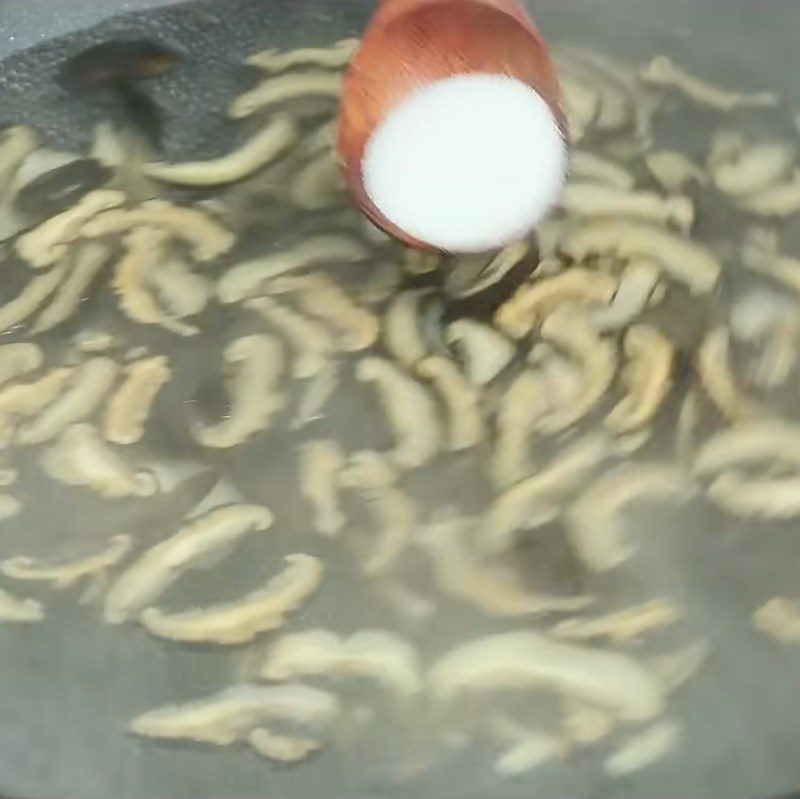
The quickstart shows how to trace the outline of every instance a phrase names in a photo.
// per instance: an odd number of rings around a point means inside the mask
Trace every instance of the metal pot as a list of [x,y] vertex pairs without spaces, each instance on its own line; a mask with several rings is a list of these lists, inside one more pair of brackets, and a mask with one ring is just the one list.
[[[197,696],[248,672],[242,654],[155,646],[136,630],[106,629],[85,609],[61,609],[36,633],[0,627],[0,787],[8,796],[89,799],[304,797],[429,796],[433,799],[524,796],[627,797],[638,799],[750,799],[792,790],[800,781],[798,720],[800,664],[796,654],[752,646],[746,625],[745,579],[772,580],[771,567],[754,556],[751,563],[731,559],[717,542],[704,542],[685,574],[661,563],[657,584],[681,595],[687,583],[699,578],[712,586],[713,600],[699,601],[697,635],[711,639],[715,661],[690,699],[675,697],[676,709],[691,718],[691,736],[670,763],[623,782],[612,781],[597,768],[602,751],[518,782],[500,781],[467,750],[455,749],[439,762],[431,763],[423,729],[379,730],[362,749],[334,748],[298,770],[271,769],[244,752],[145,745],[122,733],[128,719],[143,708]],[[171,156],[209,155],[231,140],[231,128],[218,109],[248,81],[240,65],[244,54],[264,47],[296,47],[358,34],[375,3],[371,0],[87,0],[1,0],[0,15],[0,121],[32,123],[52,143],[65,147],[85,147],[91,123],[102,118],[103,110],[74,102],[52,79],[56,65],[69,54],[113,36],[150,36],[181,48],[188,56],[180,71],[152,85],[154,98],[168,108],[165,148]],[[701,74],[735,86],[740,81],[780,91],[790,106],[800,104],[800,91],[795,72],[800,5],[779,0],[732,0],[698,3],[687,0],[604,0],[537,0],[530,4],[538,24],[550,39],[579,41],[634,58],[668,50]],[[335,605],[320,610],[314,622],[333,626],[349,613],[362,613],[362,624],[380,625],[381,615],[365,596],[350,596],[346,585]],[[67,506],[56,526],[65,530],[107,529],[120,521],[99,507],[89,510],[75,504]],[[241,469],[241,481],[252,485],[270,479],[282,486],[289,466],[278,459]],[[149,535],[175,524],[177,510],[158,508],[132,520]],[[28,490],[42,528],[54,529],[47,492]],[[735,608],[741,629],[718,608]],[[441,627],[430,634],[446,640],[451,630]],[[197,371],[205,368],[204,354],[197,353]],[[723,564],[734,580],[719,579]],[[740,642],[748,653],[739,659]]]

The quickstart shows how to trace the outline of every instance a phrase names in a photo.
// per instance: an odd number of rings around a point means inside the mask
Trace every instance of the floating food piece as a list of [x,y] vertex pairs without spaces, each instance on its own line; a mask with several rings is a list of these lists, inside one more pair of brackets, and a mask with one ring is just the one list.
[[22,125],[6,127],[2,131],[0,141],[0,198],[4,195],[18,169],[28,156],[36,150],[38,143],[36,135],[31,128]]
[[229,107],[228,116],[234,119],[241,119],[279,103],[310,96],[319,96],[337,99],[341,92],[341,76],[337,73],[322,71],[309,71],[286,74],[276,77],[267,78],[254,88],[240,95]]
[[715,478],[709,487],[707,492],[710,499],[725,510],[731,513],[744,518],[773,519],[788,519],[800,515],[800,476],[754,478],[736,471],[728,471]]
[[280,342],[273,337],[261,334],[243,336],[229,344],[225,351],[226,377],[231,404],[230,413],[218,424],[198,427],[195,432],[195,439],[204,446],[214,448],[230,448],[243,443],[252,436],[268,427],[273,417],[284,406],[284,398],[278,388],[277,383],[283,371],[284,356]]
[[740,423],[758,415],[759,409],[755,401],[745,394],[732,371],[730,353],[730,338],[728,329],[722,325],[709,331],[697,351],[696,366],[701,383],[706,393],[720,413],[731,423]]
[[408,247],[403,251],[403,271],[409,275],[416,277],[423,275],[429,275],[438,271],[442,264],[442,258],[440,254],[435,252],[425,252]]
[[360,360],[357,366],[357,376],[360,381],[375,383],[390,424],[395,434],[396,447],[388,456],[403,469],[411,470],[420,467],[432,459],[439,451],[442,439],[442,432],[436,405],[426,389],[389,360],[370,355]]
[[558,48],[572,60],[594,70],[607,82],[615,86],[627,96],[633,108],[635,131],[638,136],[645,137],[649,135],[653,117],[660,106],[660,95],[650,92],[640,78],[638,65],[625,62],[601,52],[573,45]]
[[32,278],[25,286],[17,297],[0,307],[0,332],[6,332],[31,316],[39,307],[59,286],[67,273],[67,262],[55,266],[45,273]]
[[580,366],[563,355],[550,344],[542,342],[533,346],[528,354],[528,363],[544,381],[547,396],[552,410],[573,402],[578,392],[582,389],[583,376]]
[[746,140],[742,132],[738,130],[724,128],[716,131],[712,136],[706,161],[707,170],[711,171],[726,162],[736,160],[744,150],[746,145]]
[[533,367],[544,383],[545,393],[549,401],[549,410],[559,409],[574,402],[582,387],[584,377],[579,364],[567,358],[548,343],[535,344],[528,354],[528,363]]
[[340,331],[340,349],[349,352],[356,352],[369,348],[378,338],[380,327],[378,319],[371,310],[361,307],[339,286],[326,273],[315,272],[299,276],[287,276],[276,280],[273,285],[276,292],[288,291],[297,293],[297,300],[302,310]]
[[753,623],[756,628],[779,642],[789,644],[800,643],[800,604],[783,597],[774,597],[755,611],[753,615]]
[[779,419],[772,419],[742,424],[719,432],[703,444],[697,453],[694,463],[695,472],[700,475],[714,474],[732,467],[756,463],[760,461],[774,461],[800,466],[800,425]]
[[532,731],[529,738],[515,744],[495,760],[494,767],[497,774],[504,778],[516,777],[531,772],[540,766],[557,758],[563,754],[564,747],[556,737],[545,733],[537,733]]
[[610,304],[606,307],[588,308],[586,313],[588,321],[593,328],[602,332],[623,329],[636,320],[647,308],[659,284],[660,268],[650,259],[632,259],[620,278],[617,290]]
[[155,398],[161,388],[170,380],[172,374],[167,356],[155,356],[135,361],[126,367],[126,378],[109,400],[106,410],[104,424],[104,434],[106,439],[112,443],[124,445],[136,443],[144,436],[145,425]]
[[140,615],[139,621],[152,634],[161,638],[184,642],[229,645],[248,643],[264,632],[281,628],[285,624],[287,615],[302,606],[319,587],[322,581],[323,567],[319,559],[303,554],[286,556],[286,568],[263,587],[231,602],[172,613],[153,607],[146,608]]
[[114,347],[116,343],[114,336],[106,331],[92,330],[85,330],[77,334],[74,341],[77,348],[81,353],[89,353],[94,354],[108,351]]
[[697,641],[682,648],[666,654],[654,655],[645,658],[646,665],[657,675],[660,682],[668,693],[672,693],[682,687],[698,672],[708,659],[710,652],[708,644],[704,641]]
[[76,424],[67,428],[56,443],[43,454],[40,462],[44,472],[53,479],[68,485],[85,487],[107,498],[115,498],[135,496],[144,497],[153,495],[158,489],[158,484],[153,474],[148,471],[136,471],[129,467],[121,457],[102,440],[98,431],[90,424]]
[[598,183],[572,182],[565,186],[560,202],[563,209],[570,215],[589,219],[619,216],[660,224],[672,224],[684,231],[690,230],[694,221],[694,206],[691,198],[679,196],[665,198],[653,192],[626,190]]
[[336,348],[332,337],[325,327],[318,322],[299,313],[287,306],[283,306],[268,297],[258,297],[245,302],[246,307],[258,312],[265,319],[281,334],[286,338],[295,354],[293,361],[293,373],[295,377],[302,379],[318,375],[327,367]]
[[491,457],[490,470],[493,484],[499,488],[507,488],[535,472],[529,456],[530,435],[540,420],[552,408],[546,384],[540,375],[525,369],[517,377],[502,397],[497,415],[496,443]]
[[[258,674],[261,679],[279,681],[301,677],[326,675],[333,676],[345,656],[347,639],[330,630],[322,629],[313,629],[299,632],[284,634],[273,643]],[[417,685],[420,678],[417,674]]]
[[622,435],[613,442],[613,445],[617,454],[623,457],[632,455],[638,452],[652,439],[653,431],[652,426],[632,433]]
[[471,531],[471,523],[451,513],[444,513],[427,526],[417,540],[418,545],[431,557],[438,587],[445,593],[469,603],[491,616],[512,617],[551,612],[574,611],[585,607],[593,601],[588,596],[558,596],[535,592],[523,585],[518,574],[507,566],[490,561],[476,553],[465,535]]
[[559,503],[587,478],[591,471],[611,455],[608,439],[601,435],[592,435],[571,444],[540,472],[510,487],[497,498],[484,519],[478,538],[487,551],[498,552],[507,550],[513,542],[514,533],[525,526],[536,512]]
[[10,435],[13,431],[12,423],[18,417],[30,417],[35,415],[55,401],[72,375],[74,370],[68,367],[59,367],[51,371],[41,378],[31,383],[11,385],[0,392],[0,443],[4,443],[4,435]]
[[72,561],[57,563],[50,563],[23,556],[7,559],[0,563],[0,572],[9,578],[27,581],[39,581],[51,583],[52,588],[59,590],[70,588],[83,578],[107,571],[120,563],[132,549],[133,539],[127,535],[116,535],[98,552]]
[[157,292],[159,301],[169,313],[179,319],[196,315],[204,310],[213,292],[212,284],[209,279],[192,271],[182,258],[173,257],[167,263],[161,264],[147,275],[148,282]]
[[[39,444],[52,440],[73,424],[82,421],[91,415],[102,402],[111,389],[119,371],[119,366],[110,358],[99,356],[87,361],[76,369],[67,379],[71,378],[67,390],[46,406],[38,417],[22,425],[18,431],[17,442],[24,445]],[[65,375],[56,370],[49,375],[50,381],[49,388],[63,385]]]
[[591,152],[584,150],[573,149],[570,154],[570,176],[581,180],[592,181],[614,187],[623,190],[632,190],[635,184],[635,178],[628,170],[613,161]]
[[267,759],[284,763],[296,763],[301,762],[322,749],[322,742],[316,739],[277,734],[266,728],[261,727],[252,731],[247,737],[247,744],[259,755]]
[[179,335],[188,336],[199,332],[198,328],[170,317],[158,304],[150,289],[150,275],[159,267],[166,255],[166,249],[168,242],[168,233],[160,229],[152,227],[142,227],[133,230],[125,236],[126,253],[116,266],[112,286],[118,297],[121,309],[132,319],[142,324],[158,325]]
[[284,721],[316,726],[326,724],[333,720],[339,712],[339,701],[332,693],[296,683],[272,686],[234,685],[208,697],[180,705],[167,705],[140,715],[129,724],[130,732],[144,737],[171,740],[185,740],[223,746],[242,740],[255,728],[268,721]]
[[563,723],[563,733],[568,745],[575,745],[584,746],[596,744],[611,733],[614,729],[616,721],[609,713],[594,706],[570,697],[564,697],[565,716]]
[[282,51],[275,49],[268,49],[249,56],[245,61],[247,65],[256,67],[270,73],[279,73],[294,67],[311,65],[319,67],[336,69],[345,66],[360,44],[359,38],[348,38],[340,40],[328,47],[313,47]]
[[510,743],[510,747],[497,758],[494,764],[495,771],[502,777],[516,777],[529,772],[550,761],[566,755],[566,747],[556,736],[542,731],[526,728],[509,717],[501,716],[491,719],[491,725],[496,736]]
[[146,357],[150,351],[147,345],[141,345],[128,348],[123,355],[124,360],[129,363],[137,359]]
[[437,293],[432,289],[424,289],[411,289],[400,292],[394,296],[385,314],[383,322],[383,345],[394,360],[407,369],[412,369],[431,353],[424,336],[421,323],[421,305]]
[[545,394],[549,401],[549,410],[557,409],[575,401],[576,396],[582,389],[583,376],[579,366],[562,355],[549,344],[545,343],[535,344],[528,354],[528,363],[534,368],[536,373],[543,381]]
[[769,331],[761,353],[753,367],[752,381],[758,387],[769,390],[781,387],[787,382],[796,365],[798,356],[796,343],[800,329],[800,322],[790,318],[774,323]]
[[772,290],[759,289],[749,290],[735,299],[731,306],[729,316],[730,327],[734,338],[750,343],[757,343],[768,336],[776,325],[788,322],[796,311],[796,305],[793,299]]
[[644,721],[657,717],[664,710],[664,692],[656,677],[635,659],[627,655],[562,643],[532,631],[503,633],[479,638],[457,646],[438,659],[430,668],[427,679],[433,698],[440,701],[453,700],[465,692],[486,691],[507,688],[544,687],[607,709],[620,718],[631,721]]
[[445,437],[447,448],[453,451],[462,451],[476,446],[484,440],[486,432],[482,409],[480,392],[465,376],[454,362],[448,358],[440,356],[430,356],[418,364],[416,372],[419,376],[432,382],[447,408],[448,414],[449,429]]
[[105,42],[89,47],[66,61],[61,68],[61,78],[72,88],[104,88],[159,77],[172,69],[183,59],[183,55],[176,50],[158,42],[146,39],[120,39]]
[[541,328],[542,337],[565,351],[580,364],[582,372],[581,388],[569,403],[550,411],[538,424],[538,428],[549,433],[564,430],[584,418],[599,401],[610,387],[616,374],[617,356],[614,344],[599,337],[583,315],[570,308],[563,308],[555,311],[547,317]]
[[686,501],[691,498],[693,492],[682,471],[675,467],[656,463],[636,463],[619,467],[601,476],[585,491],[568,512],[568,537],[577,554],[587,567],[596,572],[608,571],[617,567],[633,556],[636,550],[636,545],[629,541],[620,516],[625,505],[638,500],[671,499]]
[[16,516],[22,509],[22,503],[15,497],[9,494],[0,493],[0,522]]
[[272,117],[268,125],[262,129],[236,150],[226,155],[210,160],[171,164],[165,163],[153,163],[145,165],[143,169],[147,176],[163,182],[187,186],[217,186],[238,181],[264,168],[286,152],[298,139],[298,131],[293,119],[288,114],[279,114]]
[[185,572],[207,565],[209,553],[228,550],[250,532],[268,530],[274,518],[267,508],[254,505],[234,504],[214,509],[199,517],[192,519],[174,535],[147,550],[119,576],[106,595],[104,607],[104,620],[112,624],[121,623],[136,615],[158,597]]
[[[632,120],[632,105],[627,96],[627,91],[617,83],[608,79],[608,75],[603,75],[593,66],[586,65],[568,54],[561,51],[555,59],[559,72],[571,82],[576,81],[595,95],[597,99],[596,115],[588,121],[588,127],[595,130],[607,132],[620,130]],[[582,122],[588,117],[589,105],[588,99],[581,99],[579,120]]]
[[76,253],[65,280],[49,305],[40,313],[31,329],[31,333],[36,334],[49,330],[65,321],[75,313],[87,290],[107,262],[109,251],[105,244],[96,242],[86,242]]
[[554,637],[575,640],[588,640],[596,638],[607,638],[615,643],[621,644],[634,640],[644,634],[672,624],[685,615],[685,608],[664,597],[618,611],[612,612],[599,617],[585,618],[574,617],[558,623],[550,632]]
[[[462,257],[460,263],[467,267],[477,261],[479,268],[477,272],[469,268],[464,269],[468,276],[466,280],[461,276],[458,267],[451,268],[445,279],[445,289],[451,298],[451,305],[455,305],[457,310],[468,313],[473,306],[481,313],[485,307],[494,307],[501,301],[536,269],[536,250],[530,241],[519,241],[505,247],[486,264],[485,257],[476,256],[472,258]],[[475,303],[470,305],[469,301],[474,299]]]
[[761,353],[754,367],[752,379],[755,385],[768,390],[779,388],[787,382],[797,362],[798,354],[796,345],[800,328],[800,321],[790,317],[774,323],[769,331]]
[[641,428],[653,419],[670,390],[675,349],[670,340],[655,328],[647,325],[636,325],[628,329],[624,341],[624,350],[628,360],[622,376],[629,394],[612,409],[604,423],[617,433],[629,432]]
[[[73,207],[49,219],[19,238],[16,243],[16,249],[20,257],[32,267],[37,268],[49,267],[61,260],[68,252],[68,248],[79,236],[84,235],[83,228],[89,221],[106,211],[117,208],[126,201],[125,193],[109,190],[97,190],[87,194]],[[117,213],[127,213],[122,210]]]
[[34,623],[44,620],[44,610],[41,602],[28,598],[22,599],[0,588],[0,622],[17,623]]
[[362,630],[344,638],[329,630],[318,629],[284,635],[272,646],[258,675],[264,680],[284,680],[304,676],[346,676],[371,678],[406,698],[416,695],[421,691],[421,670],[418,653],[410,643],[396,634],[381,630]]
[[621,777],[635,773],[648,767],[674,750],[680,738],[682,730],[681,726],[672,720],[665,720],[657,723],[632,737],[608,757],[603,766],[606,773],[614,777]]
[[563,96],[564,109],[571,141],[577,143],[583,139],[587,130],[597,117],[599,98],[595,91],[575,76],[561,73],[560,80]]
[[213,260],[228,251],[234,245],[235,237],[210,216],[196,208],[179,206],[164,200],[152,199],[132,209],[116,209],[100,215],[85,224],[80,234],[89,238],[124,233],[134,228],[147,227],[157,228],[186,242],[192,249],[193,257],[202,262]]
[[730,91],[713,85],[691,75],[680,68],[666,56],[656,56],[641,72],[641,76],[644,81],[651,84],[675,89],[695,103],[725,112],[730,112],[741,107],[769,107],[778,105],[779,99],[776,94],[769,92],[749,94]]
[[313,508],[313,526],[316,531],[327,536],[335,536],[343,529],[346,519],[341,509],[338,493],[340,474],[348,461],[339,444],[333,440],[318,439],[301,444],[299,456],[300,470],[300,488],[301,494]]
[[44,358],[41,347],[32,343],[14,343],[0,346],[0,386],[19,377],[37,369],[42,365]]
[[237,302],[260,294],[264,285],[269,281],[288,272],[304,269],[319,263],[327,264],[336,262],[345,263],[361,261],[369,256],[367,248],[360,242],[350,237],[332,234],[312,236],[289,249],[236,264],[223,274],[218,283],[217,295],[220,302],[226,304]]
[[289,195],[292,201],[296,206],[305,210],[320,210],[336,204],[341,198],[345,189],[344,183],[339,166],[332,149],[324,151],[310,161],[297,171],[289,189]]
[[647,169],[664,190],[674,193],[683,190],[687,184],[694,182],[702,186],[708,184],[708,177],[701,167],[690,159],[684,154],[677,151],[663,150],[657,150],[647,154],[644,159]]
[[560,243],[560,248],[565,254],[578,261],[584,260],[594,255],[610,255],[625,259],[636,258],[648,258],[660,265],[662,269],[674,279],[686,285],[692,294],[710,293],[716,285],[721,271],[720,262],[704,247],[658,226],[631,220],[612,219],[608,220],[595,220],[572,229],[564,237]]
[[369,556],[365,560],[363,566],[366,575],[384,574],[400,555],[412,539],[416,518],[415,508],[409,497],[397,483],[397,476],[389,462],[377,452],[362,451],[351,455],[349,463],[341,473],[341,484],[344,488],[357,490],[373,512],[376,519],[378,530],[377,542]]
[[498,327],[506,334],[516,339],[524,338],[551,312],[563,304],[595,304],[610,303],[617,288],[617,281],[609,275],[579,267],[575,267],[563,273],[527,282],[507,301],[496,312],[494,319]]
[[340,384],[340,375],[339,368],[335,362],[330,362],[324,369],[309,382],[308,387],[298,403],[297,412],[290,424],[290,430],[297,430],[318,419],[322,418],[325,406]]
[[774,184],[790,170],[795,156],[795,149],[786,143],[776,142],[769,142],[751,146],[745,149],[733,160],[723,162],[712,169],[712,178],[717,188],[726,194],[736,196],[746,195],[766,189]]
[[800,175],[794,174],[790,180],[784,183],[772,185],[757,192],[741,197],[739,201],[740,207],[749,212],[760,216],[780,218],[784,218],[800,212]]
[[456,353],[463,363],[466,374],[475,385],[483,386],[489,383],[503,371],[513,359],[516,352],[515,345],[501,333],[488,325],[471,319],[459,319],[447,325],[446,334],[447,343],[456,349]]

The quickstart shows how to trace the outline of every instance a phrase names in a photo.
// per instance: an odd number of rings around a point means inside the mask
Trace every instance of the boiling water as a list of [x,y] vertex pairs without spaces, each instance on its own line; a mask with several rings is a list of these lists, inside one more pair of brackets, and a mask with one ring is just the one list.
[[[662,503],[625,517],[642,547],[633,567],[600,579],[587,576],[568,549],[558,524],[537,529],[513,553],[514,563],[536,589],[559,593],[597,592],[605,609],[664,594],[688,606],[687,618],[631,648],[634,653],[667,652],[699,638],[708,641],[712,655],[703,670],[669,701],[668,715],[686,726],[677,750],[636,777],[613,781],[600,768],[611,747],[589,748],[514,780],[499,778],[491,768],[498,744],[474,731],[463,737],[420,707],[399,713],[386,694],[343,688],[349,707],[365,706],[375,717],[361,733],[357,718],[341,729],[321,755],[292,769],[270,766],[242,747],[220,749],[141,742],[124,732],[132,717],[162,704],[192,700],[249,677],[270,636],[254,646],[230,649],[164,645],[134,625],[111,627],[102,623],[97,605],[79,606],[79,590],[58,593],[4,582],[4,587],[42,598],[48,615],[41,625],[0,627],[0,717],[0,784],[8,795],[93,797],[342,796],[522,796],[743,797],[768,797],[796,788],[800,778],[799,655],[755,633],[750,624],[751,611],[775,594],[795,596],[800,553],[791,523],[743,523],[697,501],[684,510]],[[289,629],[330,628],[343,633],[374,626],[395,630],[417,643],[425,663],[464,640],[504,629],[548,628],[538,621],[494,619],[436,593],[427,561],[414,552],[404,562],[399,576],[436,606],[434,614],[421,622],[397,612],[378,581],[364,579],[351,529],[331,542],[311,534],[309,510],[297,497],[297,445],[300,438],[337,438],[350,450],[390,447],[391,436],[370,388],[355,382],[351,367],[325,418],[299,435],[270,432],[228,452],[203,451],[192,439],[191,424],[220,415],[221,353],[227,342],[259,326],[236,307],[214,307],[202,317],[202,335],[180,339],[125,321],[105,288],[81,305],[80,315],[43,340],[49,364],[68,357],[73,336],[83,328],[110,329],[125,345],[169,353],[175,373],[133,458],[192,465],[175,492],[142,500],[109,502],[41,478],[36,449],[14,451],[20,480],[10,490],[23,501],[24,512],[3,525],[0,554],[66,558],[90,550],[120,531],[134,534],[139,549],[170,535],[221,478],[247,501],[270,506],[277,520],[271,532],[250,538],[230,559],[179,583],[163,601],[170,609],[236,597],[277,571],[285,554],[306,550],[324,559],[327,571],[325,590],[291,619]],[[294,4],[261,6],[249,3],[201,4],[108,21],[95,30],[12,57],[0,67],[0,107],[7,122],[30,122],[57,148],[86,151],[92,125],[115,111],[99,101],[70,102],[51,83],[54,66],[67,54],[116,34],[162,37],[190,53],[185,67],[151,87],[154,96],[168,106],[166,149],[172,159],[207,156],[230,148],[235,130],[221,113],[233,96],[253,82],[238,65],[249,52],[271,46],[298,47],[355,34],[364,22],[362,3]],[[776,90],[790,107],[799,100],[791,67],[800,12],[785,3],[695,8],[688,3],[562,2],[536,3],[536,17],[548,37],[587,44],[603,52],[644,60],[662,51],[701,76],[729,85]],[[439,459],[406,479],[410,492],[426,510],[450,504],[480,512],[492,498],[480,475],[487,453],[479,450]],[[301,215],[288,212],[268,186],[245,241],[213,274],[240,257],[283,247],[317,230],[360,229],[356,216],[344,209]],[[727,280],[720,298],[670,301],[657,318],[685,355],[712,319],[723,318],[730,297],[754,281]],[[711,125],[706,114],[666,114],[657,141],[703,159]],[[696,238],[725,243],[740,223],[708,196],[701,200]],[[731,120],[754,137],[790,139],[795,131],[772,116],[753,114]],[[674,397],[647,452],[652,459],[671,452]],[[370,267],[337,268],[335,275],[356,289],[372,273]],[[553,708],[545,700],[525,709],[533,722],[550,720]],[[371,522],[348,507],[352,531]],[[1,295],[13,296],[23,275],[15,272]],[[796,403],[792,392],[775,400],[785,412]],[[791,252],[793,230],[789,223],[781,248]],[[173,191],[177,199],[200,199],[202,194]],[[388,247],[380,258],[399,259],[399,252]]]

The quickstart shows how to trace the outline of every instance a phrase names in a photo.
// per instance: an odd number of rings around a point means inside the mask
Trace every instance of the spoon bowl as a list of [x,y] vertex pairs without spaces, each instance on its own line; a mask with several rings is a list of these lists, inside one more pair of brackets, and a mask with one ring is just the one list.
[[345,178],[354,199],[374,224],[409,245],[428,250],[443,249],[411,235],[389,219],[375,204],[365,188],[364,173],[365,154],[371,137],[392,112],[413,95],[430,85],[457,76],[474,74],[497,75],[512,78],[532,89],[544,100],[565,139],[566,125],[557,73],[544,40],[520,5],[513,0],[384,0],[367,28],[362,45],[345,72],[339,118],[338,151]]

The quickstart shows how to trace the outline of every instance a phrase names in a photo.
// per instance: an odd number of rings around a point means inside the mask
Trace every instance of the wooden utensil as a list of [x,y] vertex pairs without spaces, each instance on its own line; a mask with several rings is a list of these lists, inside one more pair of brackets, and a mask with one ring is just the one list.
[[566,125],[556,71],[543,38],[523,9],[515,0],[383,0],[366,30],[361,46],[345,73],[339,119],[338,152],[347,183],[356,202],[374,224],[405,243],[424,249],[436,249],[402,231],[378,209],[365,191],[362,166],[366,147],[373,133],[389,113],[413,93],[434,82],[461,74],[484,73],[513,77],[532,88],[544,99],[565,136]]

